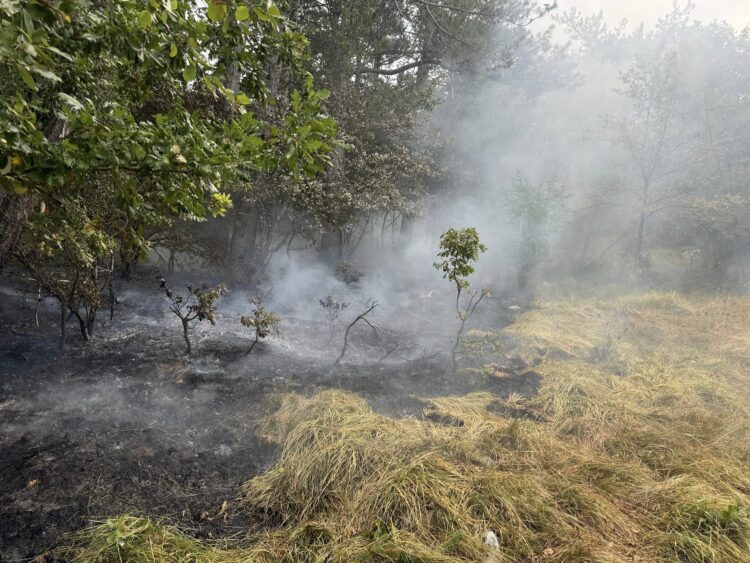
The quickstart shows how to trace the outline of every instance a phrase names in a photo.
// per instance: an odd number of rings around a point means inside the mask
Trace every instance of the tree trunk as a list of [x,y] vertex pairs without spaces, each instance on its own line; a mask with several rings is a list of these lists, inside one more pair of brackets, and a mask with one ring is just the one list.
[[242,266],[251,265],[255,262],[257,234],[259,219],[259,210],[257,206],[248,201],[240,200],[237,206],[236,220],[232,222],[231,231],[227,252],[226,261],[227,265],[231,268],[239,270]]
[[90,341],[90,336],[88,331],[87,322],[77,311],[72,312],[79,322],[80,332],[84,341]]
[[61,333],[60,346],[60,351],[64,350],[65,346],[66,329],[67,321],[66,312],[67,312],[65,304],[62,302],[60,302],[60,309],[61,313],[60,324]]
[[226,265],[229,266],[235,263],[241,246],[240,241],[244,228],[244,217],[241,211],[243,203],[239,202],[236,205],[238,215],[235,220],[231,222],[230,229],[229,238],[227,242],[227,246],[224,260]]
[[86,319],[86,330],[89,340],[93,338],[95,322],[96,312],[90,312]]
[[246,265],[250,266],[253,271],[257,269],[257,241],[259,222],[260,217],[259,210],[257,205],[253,205],[248,214],[246,222],[246,230],[245,234],[246,238],[244,246],[243,258]]
[[191,354],[192,349],[191,344],[189,337],[189,325],[187,319],[182,319],[183,330],[183,334],[186,345],[186,354]]
[[259,341],[259,337],[256,331],[256,335],[255,338],[250,347],[247,353],[249,355],[251,354],[254,348]]
[[636,239],[635,254],[636,267],[640,270],[643,270],[644,265],[643,252],[643,248],[644,234],[646,219],[646,215],[645,211],[641,211]]
[[329,223],[325,227],[321,240],[321,254],[326,263],[333,266],[338,265],[343,259],[343,234],[340,228]]
[[416,221],[414,216],[410,214],[403,214],[401,220],[399,231],[399,243],[402,244],[406,242],[413,237],[414,233],[414,229]]
[[135,263],[129,260],[123,259],[122,264],[122,268],[121,275],[124,280],[128,281],[132,280],[135,268]]
[[451,358],[451,369],[453,374],[455,374],[457,370],[457,355],[461,340],[461,337],[465,328],[466,318],[460,318],[460,325],[456,335],[456,339],[454,345],[452,349]]
[[37,293],[37,297],[34,316],[35,322],[37,329],[39,328],[39,311],[40,305],[42,301],[42,287],[40,286],[39,285]]
[[0,189],[0,271],[7,262],[18,242],[25,224],[37,203],[38,199],[34,196],[19,196],[15,194],[8,194]]

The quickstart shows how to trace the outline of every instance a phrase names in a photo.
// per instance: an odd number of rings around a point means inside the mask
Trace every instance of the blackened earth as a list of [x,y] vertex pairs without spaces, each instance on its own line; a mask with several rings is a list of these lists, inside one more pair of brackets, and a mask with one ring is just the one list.
[[[534,394],[540,378],[521,361],[501,355],[481,361],[496,361],[502,377],[449,374],[447,357],[453,325],[432,312],[445,304],[416,299],[399,308],[398,322],[374,318],[388,332],[377,335],[365,325],[352,329],[352,346],[342,364],[334,367],[346,322],[356,315],[355,306],[342,318],[331,343],[323,312],[312,302],[307,321],[287,312],[281,335],[262,344],[248,357],[250,338],[231,313],[220,316],[216,326],[200,326],[193,332],[194,355],[186,357],[177,319],[169,315],[157,289],[144,282],[121,286],[122,299],[111,322],[107,310],[93,340],[84,344],[70,323],[66,351],[58,350],[58,315],[51,300],[41,306],[38,329],[34,321],[35,295],[25,295],[6,282],[0,295],[0,561],[25,561],[48,551],[67,533],[124,512],[157,516],[178,525],[200,538],[240,535],[253,526],[232,502],[243,482],[273,464],[279,448],[256,437],[256,422],[273,408],[273,397],[288,390],[306,393],[337,387],[363,395],[377,411],[392,417],[420,416],[424,398],[487,390],[504,397],[511,393]],[[492,300],[475,321],[496,329],[511,322],[513,311],[508,301]]]

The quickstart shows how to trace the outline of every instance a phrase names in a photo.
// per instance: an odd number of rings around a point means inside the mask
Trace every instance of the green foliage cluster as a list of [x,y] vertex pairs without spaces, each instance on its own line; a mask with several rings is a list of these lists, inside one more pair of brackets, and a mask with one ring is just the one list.
[[[335,122],[321,111],[328,92],[314,89],[312,76],[304,70],[307,41],[293,29],[274,2],[241,1],[230,4],[216,0],[205,3],[195,0],[92,2],[88,0],[18,1],[4,0],[0,10],[0,203],[13,202],[0,225],[22,223],[23,229],[2,250],[16,254],[21,263],[53,277],[71,278],[70,272],[108,263],[115,253],[142,258],[150,249],[149,232],[170,227],[177,220],[204,220],[208,215],[221,216],[232,206],[230,190],[253,173],[282,169],[294,179],[322,172],[334,144]],[[267,69],[271,63],[284,66],[290,86],[281,95],[273,90]],[[61,302],[65,300],[57,288],[46,287]]]
[[472,263],[477,261],[480,254],[486,252],[486,246],[480,242],[479,236],[475,228],[455,229],[451,228],[440,236],[440,251],[437,256],[443,260],[433,264],[434,268],[443,273],[443,278],[455,283],[459,293],[470,285],[467,278],[475,271]]
[[275,313],[267,310],[263,305],[261,297],[254,297],[251,302],[254,307],[253,315],[242,316],[240,321],[243,326],[254,329],[255,337],[253,342],[248,352],[251,353],[256,344],[261,340],[266,338],[271,332],[277,328],[282,319]]
[[204,285],[197,288],[187,286],[188,294],[184,295],[177,293],[169,288],[162,281],[162,286],[166,295],[170,302],[169,310],[181,320],[183,328],[183,334],[187,347],[186,351],[189,355],[193,351],[189,335],[190,325],[195,321],[201,322],[207,319],[213,326],[216,321],[216,301],[222,296],[228,293],[228,289],[222,284],[215,286]]
[[438,257],[444,259],[440,262],[434,262],[433,267],[443,273],[443,278],[449,280],[456,285],[456,300],[455,304],[456,312],[459,322],[455,340],[451,351],[452,369],[456,372],[459,350],[467,320],[473,315],[480,302],[491,294],[487,288],[482,288],[479,292],[471,290],[463,308],[461,304],[462,291],[470,287],[470,283],[467,278],[474,272],[473,262],[477,261],[481,253],[487,252],[486,246],[481,243],[478,233],[475,228],[466,228],[458,230],[451,228],[441,235]]

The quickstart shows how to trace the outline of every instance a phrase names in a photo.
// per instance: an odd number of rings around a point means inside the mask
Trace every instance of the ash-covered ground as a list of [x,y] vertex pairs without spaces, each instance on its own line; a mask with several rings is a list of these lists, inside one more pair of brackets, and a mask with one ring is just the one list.
[[[397,306],[383,300],[369,318],[384,330],[379,335],[363,322],[352,328],[351,345],[341,365],[333,365],[340,352],[346,325],[364,309],[369,298],[354,289],[340,298],[350,303],[337,321],[333,340],[321,305],[312,295],[326,296],[326,288],[311,288],[291,306],[284,304],[284,295],[273,295],[268,301],[283,318],[280,332],[246,354],[253,337],[238,321],[243,308],[248,314],[251,288],[236,288],[220,302],[216,327],[203,322],[193,332],[193,355],[185,356],[179,320],[168,312],[167,303],[151,275],[145,275],[138,281],[117,284],[118,302],[113,320],[102,310],[93,341],[84,344],[71,321],[65,351],[59,351],[59,311],[51,299],[41,303],[38,329],[34,319],[36,295],[23,293],[14,278],[2,278],[0,293],[0,561],[24,561],[44,553],[64,534],[97,520],[125,512],[161,516],[200,537],[224,537],[241,534],[254,525],[233,508],[233,500],[242,482],[271,465],[278,451],[257,437],[253,429],[260,418],[274,408],[274,397],[285,391],[309,392],[332,387],[353,391],[367,398],[375,410],[394,417],[420,416],[422,398],[488,390],[500,395],[534,393],[539,377],[520,361],[494,351],[479,363],[495,362],[503,377],[449,374],[448,354],[457,323],[450,292],[400,292]],[[471,328],[498,329],[510,323],[518,307],[511,299],[489,299],[470,321]]]

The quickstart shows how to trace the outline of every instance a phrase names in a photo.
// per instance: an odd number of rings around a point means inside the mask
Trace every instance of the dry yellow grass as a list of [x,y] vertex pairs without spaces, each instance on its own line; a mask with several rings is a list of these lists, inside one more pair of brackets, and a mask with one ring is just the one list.
[[[750,299],[743,297],[691,297],[655,293],[600,300],[564,299],[542,302],[506,331],[516,337],[524,354],[543,357],[537,369],[543,377],[538,396],[512,400],[513,407],[534,417],[514,418],[490,413],[488,407],[501,401],[487,392],[428,401],[425,420],[393,420],[373,412],[362,398],[333,390],[310,397],[286,395],[258,432],[284,446],[276,466],[246,483],[241,493],[244,508],[275,527],[253,534],[231,549],[203,545],[170,528],[142,519],[114,520],[74,536],[63,554],[74,561],[423,561],[427,562],[508,561],[637,561],[750,562],[750,385]],[[481,542],[488,529],[498,535],[500,550],[491,550]]]

